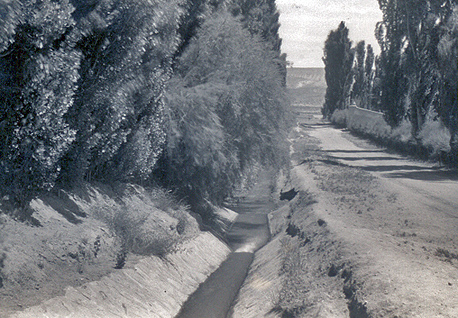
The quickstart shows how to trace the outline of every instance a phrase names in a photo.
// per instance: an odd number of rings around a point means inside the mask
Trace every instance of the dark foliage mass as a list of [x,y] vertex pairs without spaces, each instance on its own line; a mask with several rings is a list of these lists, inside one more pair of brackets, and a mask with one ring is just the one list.
[[325,98],[325,102],[322,110],[324,117],[329,118],[336,109],[343,109],[349,106],[351,86],[353,80],[352,73],[352,68],[354,56],[354,51],[348,35],[349,31],[342,21],[338,28],[330,32],[325,43],[323,61],[325,65],[325,76],[327,87]]
[[[381,49],[381,55],[375,58],[371,47],[364,48],[362,41],[355,47],[345,49],[354,52],[351,95],[354,103],[361,107],[383,111],[387,123],[396,128],[404,119],[412,124],[412,136],[417,139],[426,122],[440,120],[450,132],[451,159],[456,162],[458,157],[458,42],[458,2],[454,0],[426,1],[407,0],[378,0],[384,19],[376,25],[375,33]],[[333,81],[344,81],[341,70],[347,66],[345,58],[337,55],[337,49],[329,47],[331,43],[337,43],[336,37],[341,27],[337,31],[332,31],[325,45],[326,76],[338,76]],[[324,110],[327,117],[337,108],[342,108],[339,100],[345,100],[347,92],[333,90],[338,96],[326,100]],[[331,65],[329,59],[331,50],[338,61],[336,65]],[[336,84],[328,83],[328,87],[343,87]]]
[[427,116],[433,112],[433,116],[440,118],[451,133],[452,137],[451,143],[452,153],[456,154],[458,149],[456,141],[458,125],[457,118],[458,81],[457,64],[458,60],[457,51],[458,1],[439,1],[429,2],[405,0],[399,5],[396,1],[380,0],[380,7],[383,13],[383,20],[377,27],[376,31],[382,51],[378,65],[379,70],[381,106],[384,112],[387,122],[394,126],[398,125],[406,117],[412,124],[412,135],[416,138],[425,122]]
[[276,55],[258,35],[250,33],[237,18],[226,12],[219,12],[207,19],[176,63],[176,71],[168,85],[165,97],[167,118],[167,149],[164,162],[163,171],[168,186],[172,185],[188,198],[193,205],[205,198],[217,204],[222,202],[253,164],[258,163],[279,166],[285,163],[286,144],[286,108],[283,81],[275,59]]
[[2,20],[0,46],[3,50],[0,56],[0,76],[2,83],[0,91],[0,182],[3,186],[2,190],[17,204],[24,204],[40,189],[48,190],[52,188],[60,170],[59,161],[74,140],[76,132],[63,118],[73,104],[73,96],[76,90],[79,77],[78,70],[82,53],[75,49],[76,42],[69,35],[69,30],[75,28],[75,21],[72,16],[74,8],[68,1],[53,2],[49,1],[13,1],[2,5],[2,15],[7,18]]
[[[254,3],[247,8],[243,1],[186,0],[13,0],[0,2],[0,178],[2,202],[16,208],[17,216],[28,218],[26,206],[39,193],[94,180],[106,182],[122,181],[163,183],[192,200],[220,202],[248,170],[247,166],[254,163],[278,163],[282,160],[278,150],[285,141],[283,130],[286,122],[284,93],[281,84],[284,79],[281,66],[278,15],[274,1]],[[235,10],[243,6],[245,11]]]
[[280,73],[283,79],[282,85],[286,86],[286,54],[281,54],[281,47],[282,41],[279,35],[279,16],[280,14],[277,9],[275,0],[261,0],[257,1],[247,0],[236,0],[231,3],[230,9],[233,15],[240,16],[243,24],[250,32],[251,34],[260,36],[264,41],[268,47],[275,55],[275,60]]

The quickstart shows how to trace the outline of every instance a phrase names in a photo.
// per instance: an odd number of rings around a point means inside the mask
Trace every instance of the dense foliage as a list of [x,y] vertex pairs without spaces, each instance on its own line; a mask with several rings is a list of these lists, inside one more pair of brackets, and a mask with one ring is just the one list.
[[231,3],[230,10],[234,16],[241,16],[241,20],[244,26],[249,30],[251,34],[260,36],[273,53],[278,66],[277,66],[283,78],[283,85],[286,86],[286,54],[281,54],[281,47],[282,41],[279,35],[279,19],[280,13],[278,12],[275,0],[260,0],[256,1],[248,0],[236,0]]
[[3,4],[3,15],[8,18],[2,21],[2,42],[0,46],[3,50],[0,56],[0,76],[2,83],[0,87],[0,181],[4,195],[9,195],[16,205],[24,204],[40,189],[49,190],[53,186],[61,168],[59,161],[75,138],[76,131],[65,121],[64,117],[74,102],[73,96],[77,88],[78,70],[82,53],[75,49],[76,42],[66,36],[68,31],[76,26],[72,15],[74,8],[68,1],[48,1],[13,1],[8,4]]
[[79,180],[83,178],[104,180],[147,179],[161,151],[165,138],[163,127],[163,103],[161,96],[172,71],[172,62],[179,43],[179,38],[177,34],[181,12],[178,6],[180,1],[162,1],[158,2],[144,1],[119,1],[111,3],[107,2],[79,18],[80,30],[75,31],[79,37],[78,46],[83,55],[80,70],[81,79],[76,93],[74,106],[70,109],[67,117],[70,124],[77,132],[75,141],[71,150],[63,159],[66,169],[63,175],[64,180]]
[[[188,0],[14,0],[0,2],[0,174],[2,202],[23,208],[40,192],[93,180],[105,181],[163,182],[190,200],[221,202],[253,163],[283,163],[286,116],[280,48],[281,41],[278,36],[278,14],[274,1],[265,1],[242,14],[233,8],[247,5],[242,1]],[[255,26],[249,23],[252,15],[256,16]],[[18,216],[29,217],[22,208]]]
[[[408,121],[412,128],[411,134],[418,143],[424,127],[427,123],[440,121],[450,132],[451,159],[456,162],[458,158],[458,66],[458,2],[454,0],[426,1],[408,0],[378,0],[383,14],[383,20],[376,27],[375,33],[381,49],[381,55],[374,59],[372,48],[364,48],[364,43],[358,43],[354,49],[356,58],[352,61],[353,69],[351,73],[352,99],[358,106],[383,111],[386,122],[393,127],[397,127],[404,121]],[[326,76],[336,77],[343,81],[341,70],[348,66],[341,54],[337,64],[328,69],[331,64],[329,56],[331,37],[337,35],[332,31],[325,45]],[[341,90],[331,89],[332,96],[327,94],[325,109],[326,117],[342,104],[338,99],[343,97]],[[343,87],[333,83],[328,83],[328,87]]]
[[352,70],[354,55],[351,42],[348,35],[349,31],[342,21],[338,28],[330,32],[325,43],[323,61],[325,65],[325,77],[327,85],[325,100],[322,110],[323,116],[329,119],[336,109],[342,109],[347,108],[350,102],[351,86],[353,81]]
[[286,161],[284,157],[286,151],[286,116],[285,99],[281,76],[274,58],[276,54],[269,50],[261,38],[245,29],[240,21],[228,13],[223,12],[216,14],[206,21],[177,63],[177,70],[169,85],[166,100],[168,114],[167,173],[168,184],[174,184],[184,194],[189,197],[191,204],[204,197],[218,204],[229,194],[249,166],[257,162],[279,166]]
[[[380,0],[379,3],[383,13],[383,20],[377,27],[378,40],[382,49],[379,66],[380,70],[381,96],[381,105],[388,123],[396,127],[402,120],[407,118],[412,123],[412,135],[417,138],[428,116],[432,116],[436,119],[440,118],[452,133],[452,140],[451,144],[455,144],[457,127],[457,101],[458,95],[457,86],[458,78],[456,68],[458,59],[456,38],[457,17],[457,1],[418,1],[406,0],[400,1]],[[452,145],[453,154],[457,154],[457,145]]]
[[371,109],[375,109],[375,105],[373,105],[374,66],[375,57],[373,49],[370,44],[365,47],[365,41],[359,41],[355,48],[355,59],[353,69],[354,79],[351,94],[351,99],[357,106]]

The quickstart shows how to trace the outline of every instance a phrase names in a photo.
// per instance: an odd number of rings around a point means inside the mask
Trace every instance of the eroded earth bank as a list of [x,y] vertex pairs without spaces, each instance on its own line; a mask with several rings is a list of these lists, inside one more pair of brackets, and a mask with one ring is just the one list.
[[458,317],[458,218],[457,177],[455,173],[432,164],[415,161],[392,154],[346,132],[321,122],[317,107],[303,107],[298,113],[298,122],[291,135],[292,170],[284,183],[283,191],[289,191],[291,202],[269,215],[272,241],[258,252],[234,308],[232,317],[454,317]]
[[[259,183],[239,199],[243,202],[267,204],[271,241],[256,253],[246,279],[228,316],[237,317],[458,317],[458,174],[435,164],[417,161],[394,154],[321,121],[320,106],[295,104],[296,123],[290,134],[291,169],[279,178],[277,188],[271,182]],[[5,279],[1,294],[0,317],[175,317],[191,294],[234,252],[246,253],[254,251],[249,240],[231,248],[209,232],[201,232],[196,221],[181,206],[171,207],[168,200],[159,206],[155,199],[139,187],[128,187],[124,201],[115,200],[102,189],[93,188],[72,199],[75,211],[86,211],[88,221],[72,223],[52,208],[52,202],[36,200],[36,214],[43,226],[24,231],[14,228],[11,220],[0,220],[3,232],[11,227],[14,234],[10,239],[0,238],[3,246],[30,246],[15,258],[26,259],[24,272],[31,273],[30,268],[35,270],[37,279],[24,275],[18,281],[27,281],[28,290],[18,283],[9,289]],[[122,269],[114,269],[118,262],[119,248],[108,227],[94,218],[101,205],[136,216],[139,212],[152,214],[152,221],[146,225],[162,232],[161,242],[182,242],[159,256],[128,258]],[[322,88],[306,84],[305,88],[310,104],[321,105]],[[221,208],[222,229],[235,220],[235,213]],[[16,264],[9,256],[0,260],[3,275]],[[36,245],[47,252],[34,258]],[[66,263],[73,264],[72,270],[61,270]],[[49,237],[36,240],[45,230]],[[81,231],[88,222],[93,225],[86,231]],[[187,225],[184,232],[180,229],[179,223]]]

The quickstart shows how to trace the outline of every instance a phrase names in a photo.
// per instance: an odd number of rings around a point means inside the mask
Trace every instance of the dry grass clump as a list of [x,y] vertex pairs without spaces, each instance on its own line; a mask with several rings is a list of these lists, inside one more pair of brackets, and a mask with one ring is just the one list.
[[97,280],[116,269],[124,266],[130,253],[141,255],[154,255],[163,256],[174,249],[176,245],[198,234],[198,225],[185,206],[179,202],[167,191],[160,189],[147,190],[137,185],[119,185],[115,188],[101,185],[96,187],[88,185],[71,192],[32,201],[29,207],[40,226],[35,226],[15,220],[12,216],[2,213],[4,207],[0,205],[0,304],[0,318],[22,307],[32,306],[63,291],[68,286],[78,286],[88,281]]
[[451,137],[450,133],[440,120],[433,120],[429,119],[424,125],[419,135],[423,145],[431,151],[433,155],[438,155],[442,152],[447,153],[451,150],[449,141]]
[[122,190],[121,199],[115,200],[105,196],[102,200],[100,197],[96,200],[104,204],[92,208],[93,216],[105,222],[120,240],[122,250],[124,254],[131,252],[140,255],[150,255],[163,256],[172,251],[177,244],[197,234],[198,230],[197,222],[190,215],[187,207],[180,203],[169,193],[161,189],[148,190],[135,185],[126,185]]
[[331,122],[338,126],[339,127],[347,127],[347,112],[346,110],[342,110],[339,109],[335,110],[331,117]]
[[308,299],[309,289],[307,282],[307,270],[308,270],[303,253],[300,249],[301,243],[297,238],[291,238],[287,236],[281,240],[282,248],[282,266],[280,272],[283,281],[282,286],[275,304],[273,311],[280,313],[282,313],[282,317],[294,317],[298,316],[305,311],[306,308],[310,306]]

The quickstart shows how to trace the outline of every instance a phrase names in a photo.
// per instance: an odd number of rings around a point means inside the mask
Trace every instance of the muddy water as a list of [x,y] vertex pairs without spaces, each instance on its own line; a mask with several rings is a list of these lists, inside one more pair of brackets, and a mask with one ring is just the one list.
[[242,252],[246,252],[253,253],[268,242],[270,238],[270,233],[268,223],[267,213],[272,210],[271,204],[268,202],[243,202],[238,205],[230,207],[233,210],[239,213],[239,215],[227,235],[227,239],[230,246],[235,253]]
[[270,238],[270,234],[267,215],[275,207],[271,200],[270,201],[268,182],[267,178],[262,178],[256,186],[250,191],[249,195],[241,199],[239,203],[227,206],[239,214],[236,220],[229,231],[226,237],[229,245],[233,251],[228,258],[198,289],[187,301],[176,318],[223,318],[227,316],[233,301],[237,295],[241,286],[245,279],[250,266],[254,257],[254,252],[266,244]]

